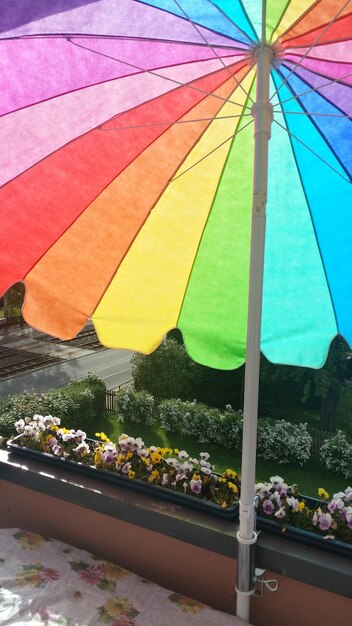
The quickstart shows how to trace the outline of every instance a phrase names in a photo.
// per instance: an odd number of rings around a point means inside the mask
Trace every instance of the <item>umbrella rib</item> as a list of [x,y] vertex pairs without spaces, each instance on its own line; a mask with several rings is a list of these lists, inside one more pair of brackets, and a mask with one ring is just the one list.
[[306,57],[307,57],[309,53],[319,41],[325,34],[330,27],[337,19],[340,14],[350,2],[350,0],[345,0],[344,4],[343,4],[335,15],[325,27],[318,35],[312,43],[305,53],[300,59],[294,66],[288,75],[280,85],[274,92],[270,98],[270,101],[274,97],[287,82],[290,77],[301,64]]
[[211,50],[216,57],[221,63],[226,70],[234,81],[240,87],[247,97],[253,102],[252,98],[247,92],[242,85],[237,79],[234,74],[230,71],[229,67],[224,63],[223,59],[219,56],[214,48],[207,40],[203,34],[198,27],[196,23],[192,21],[187,13],[179,3],[178,0],[174,0],[174,2],[179,9],[184,15],[186,19],[193,27],[203,40],[206,46],[211,49]]
[[198,92],[203,93],[209,96],[212,96],[225,102],[229,102],[237,106],[241,106],[240,104],[232,100],[230,100],[213,93],[193,86],[189,83],[185,83],[169,77],[159,73],[153,70],[149,70],[139,66],[123,60],[101,52],[95,50],[87,46],[78,43],[72,40],[70,36],[65,36],[68,42],[75,46],[89,51],[93,53],[110,59],[138,70],[142,72],[147,73],[162,79],[166,80],[175,84],[178,86],[187,87]]
[[[296,95],[281,101],[280,100],[281,104],[289,102],[293,100],[296,100],[303,96],[312,92],[317,92],[317,90],[322,88],[333,84],[338,83],[343,80],[352,76],[352,72],[342,76],[335,79],[330,80],[322,84],[315,88],[311,88],[307,90]],[[274,108],[280,105],[279,101],[278,103],[274,104],[273,105]],[[345,85],[343,86],[347,86],[349,85]]]
[[238,134],[252,123],[253,123],[253,119],[252,119],[244,125],[238,130],[222,142],[196,162],[176,176],[169,180],[170,183],[175,181],[191,170],[205,159],[227,143],[236,137]]
[[[248,34],[233,21],[218,5],[214,4],[213,0],[208,0],[208,3],[212,4],[216,10],[220,13],[232,24],[246,37],[250,40],[252,40],[251,39]],[[242,11],[247,20],[248,26],[252,29],[252,33],[256,40],[258,40],[258,37],[251,24],[246,11],[241,0],[240,1],[240,3]]]
[[168,126],[180,124],[201,122],[206,121],[214,121],[228,119],[232,119],[247,116],[251,116],[251,113],[243,113],[245,114],[229,115],[225,116],[207,117],[185,120],[180,120],[168,121],[138,125],[124,126],[113,128],[105,128],[101,127],[99,130],[106,132],[123,130],[130,129],[144,128],[160,126]]
[[321,161],[328,167],[344,180],[351,184],[352,180],[348,178],[342,174],[335,168],[324,159],[304,142],[293,133],[285,126],[279,122],[275,118],[273,121],[281,128],[287,132],[288,134],[302,145]]
[[280,111],[277,110],[273,112],[276,114],[278,113],[284,115],[284,114],[301,115],[313,116],[330,117],[352,119],[352,115],[344,114],[321,113],[317,112],[307,111],[286,111],[286,109],[284,113],[281,109]]

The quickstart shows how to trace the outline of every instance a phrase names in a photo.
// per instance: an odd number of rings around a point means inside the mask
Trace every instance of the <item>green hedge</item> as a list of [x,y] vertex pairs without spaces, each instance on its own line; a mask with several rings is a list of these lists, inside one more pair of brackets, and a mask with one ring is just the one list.
[[66,387],[39,395],[35,390],[9,396],[0,402],[0,436],[9,437],[15,433],[15,422],[22,418],[31,417],[35,414],[46,415],[52,415],[60,418],[63,426],[76,429],[80,428],[89,432],[93,427],[95,421],[103,417],[105,413],[106,384],[94,374],[90,373],[85,377],[79,380],[72,380]]
[[133,387],[129,385],[116,394],[114,402],[114,407],[122,422],[126,419],[132,422],[143,423],[147,425],[154,426],[157,420],[154,415],[154,397],[146,391],[136,391]]
[[171,399],[160,402],[159,411],[160,426],[166,431],[170,431],[174,433],[186,434],[194,437],[201,443],[220,443],[226,447],[239,449],[241,447],[242,435],[242,424],[243,416],[241,411],[235,411],[228,405],[224,412],[195,401],[190,402],[177,399]]

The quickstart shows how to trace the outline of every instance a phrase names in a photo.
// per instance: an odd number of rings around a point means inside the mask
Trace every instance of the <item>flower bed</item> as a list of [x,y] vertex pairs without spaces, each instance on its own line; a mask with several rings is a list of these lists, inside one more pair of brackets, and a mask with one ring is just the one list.
[[152,446],[146,447],[141,438],[133,438],[123,433],[115,444],[103,433],[95,433],[100,441],[87,439],[85,431],[61,428],[59,418],[36,415],[31,419],[16,421],[17,436],[8,442],[8,448],[15,452],[61,465],[64,461],[77,471],[92,474],[102,479],[122,486],[149,494],[197,509],[212,513],[222,517],[235,519],[238,512],[239,478],[233,470],[229,469],[221,475],[216,474],[209,460],[209,454],[205,452],[200,453],[199,458],[191,458],[187,452],[182,450]]
[[257,527],[310,545],[324,546],[328,550],[344,555],[342,556],[352,555],[352,488],[348,487],[345,491],[334,494],[332,499],[322,487],[318,489],[319,500],[301,496],[296,485],[288,486],[280,476],[270,477],[270,482],[256,484],[256,490],[259,498],[257,508]]
[[[232,469],[228,469],[221,475],[215,473],[207,452],[200,453],[199,458],[191,458],[186,451],[145,445],[141,438],[133,438],[123,433],[115,444],[103,433],[95,433],[100,441],[88,439],[85,432],[60,427],[60,420],[56,417],[35,415],[32,419],[28,418],[16,422],[17,436],[8,442],[8,448],[12,451],[59,465],[66,463],[73,469],[140,492],[233,520],[237,518],[240,489],[240,479]],[[316,545],[343,555],[352,555],[352,488],[348,487],[344,492],[335,493],[332,500],[324,489],[319,489],[320,500],[314,500],[301,495],[296,485],[288,486],[281,477],[275,476],[267,483],[260,483],[255,486],[258,495],[257,512],[257,528],[305,543]]]

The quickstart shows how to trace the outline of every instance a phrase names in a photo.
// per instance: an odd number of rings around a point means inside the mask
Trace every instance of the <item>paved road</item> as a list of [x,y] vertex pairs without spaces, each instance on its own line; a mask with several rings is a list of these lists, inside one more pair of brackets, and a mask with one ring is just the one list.
[[106,381],[108,390],[130,380],[131,378],[130,360],[132,352],[125,350],[112,350],[108,349],[97,352],[91,352],[78,357],[63,361],[61,363],[30,372],[25,374],[14,376],[5,380],[0,380],[0,396],[4,397],[13,393],[20,393],[24,391],[29,391],[33,388],[40,392],[44,392],[51,389],[61,387],[65,385],[73,378],[79,378],[84,376],[89,372],[95,372]]

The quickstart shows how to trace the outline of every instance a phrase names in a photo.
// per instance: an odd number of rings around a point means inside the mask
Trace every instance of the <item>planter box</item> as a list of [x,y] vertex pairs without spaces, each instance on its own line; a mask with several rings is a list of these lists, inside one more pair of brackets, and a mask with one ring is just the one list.
[[[302,544],[321,549],[345,557],[352,558],[352,544],[343,542],[335,539],[325,539],[323,535],[302,529],[283,522],[273,520],[267,517],[257,515],[257,530],[263,530],[277,536],[299,542]],[[310,508],[314,509],[322,501],[312,498],[302,496],[302,500],[304,500]]]
[[230,508],[224,509],[212,502],[189,495],[185,495],[162,486],[156,485],[136,479],[129,479],[128,477],[104,470],[98,469],[96,467],[70,460],[66,460],[47,453],[34,450],[19,445],[14,441],[7,443],[7,449],[11,452],[26,458],[31,458],[54,466],[65,467],[75,472],[89,476],[115,485],[121,487],[159,499],[165,500],[174,504],[229,520],[235,521],[238,517],[239,505]]

